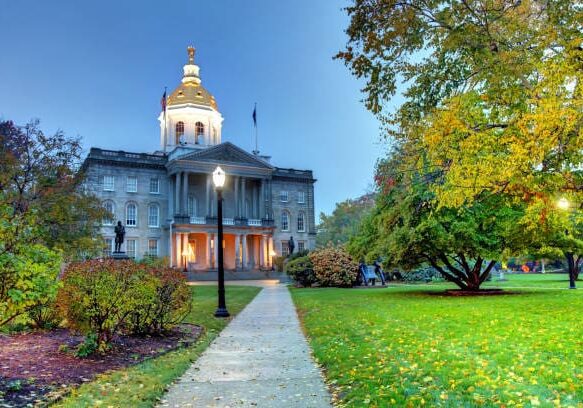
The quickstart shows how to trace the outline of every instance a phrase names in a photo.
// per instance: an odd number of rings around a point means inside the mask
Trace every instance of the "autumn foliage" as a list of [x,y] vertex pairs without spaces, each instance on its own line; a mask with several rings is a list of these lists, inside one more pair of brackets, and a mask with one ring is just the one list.
[[343,246],[327,246],[327,247],[310,252],[309,257],[312,263],[315,276],[320,285],[326,287],[351,287],[352,283],[356,281],[358,270],[358,265],[345,250]]
[[134,334],[160,334],[180,322],[190,308],[190,291],[183,276],[179,273],[171,270],[150,267],[130,261],[107,260],[94,260],[70,264],[63,277],[63,285],[58,294],[57,303],[69,326],[87,335],[95,333],[99,343],[109,343],[115,334],[126,332]]

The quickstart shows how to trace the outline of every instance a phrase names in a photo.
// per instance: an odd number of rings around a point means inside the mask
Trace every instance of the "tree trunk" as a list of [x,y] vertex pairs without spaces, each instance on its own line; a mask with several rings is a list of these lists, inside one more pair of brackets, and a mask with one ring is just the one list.
[[576,261],[573,253],[567,253],[565,254],[567,261],[568,265],[569,281],[569,287],[570,289],[574,289],[576,288],[575,281],[577,279],[575,273],[576,275],[576,270],[578,270],[578,259],[576,263]]

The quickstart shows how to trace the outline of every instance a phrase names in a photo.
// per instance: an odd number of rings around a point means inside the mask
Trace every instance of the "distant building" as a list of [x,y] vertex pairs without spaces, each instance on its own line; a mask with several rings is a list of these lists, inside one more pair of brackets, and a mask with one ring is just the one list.
[[122,248],[130,257],[139,259],[145,256],[169,257],[172,265],[181,268],[187,267],[191,271],[205,271],[217,268],[217,241],[216,194],[212,181],[212,173],[219,164],[227,174],[224,190],[224,268],[236,271],[271,270],[273,255],[287,255],[289,238],[293,236],[297,250],[311,249],[315,247],[314,180],[312,171],[279,168],[270,163],[270,157],[248,152],[229,142],[222,142],[222,117],[214,98],[201,84],[198,67],[194,62],[194,48],[188,47],[189,62],[185,65],[182,82],[167,98],[167,110],[159,115],[161,151],[150,154],[108,150],[92,148],[84,163],[87,174],[87,185],[103,202],[104,207],[112,214],[111,219],[103,220],[102,232],[109,255],[114,245],[114,226],[120,219],[126,228],[126,239]]

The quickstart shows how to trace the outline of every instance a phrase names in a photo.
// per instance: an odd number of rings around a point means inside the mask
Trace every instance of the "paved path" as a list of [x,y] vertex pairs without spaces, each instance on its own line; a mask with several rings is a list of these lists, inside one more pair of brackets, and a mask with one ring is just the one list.
[[321,373],[312,360],[307,342],[301,331],[298,318],[288,290],[284,285],[273,285],[266,286],[256,297],[225,329],[177,383],[173,385],[161,403],[161,407],[279,407],[310,408],[331,407],[331,398],[324,384]]

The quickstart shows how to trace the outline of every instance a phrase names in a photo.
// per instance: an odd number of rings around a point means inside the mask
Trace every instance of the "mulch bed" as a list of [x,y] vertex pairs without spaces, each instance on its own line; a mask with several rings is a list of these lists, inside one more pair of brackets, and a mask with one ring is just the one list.
[[[181,325],[168,335],[159,337],[138,337],[122,336],[114,338],[111,351],[106,354],[85,358],[74,357],[74,349],[83,341],[83,337],[64,329],[8,335],[0,335],[0,407],[20,407],[31,406],[57,392],[91,380],[98,374],[136,364],[148,358],[155,357],[177,348],[194,343],[203,331],[200,327],[193,325]],[[68,351],[61,351],[66,344]]]

